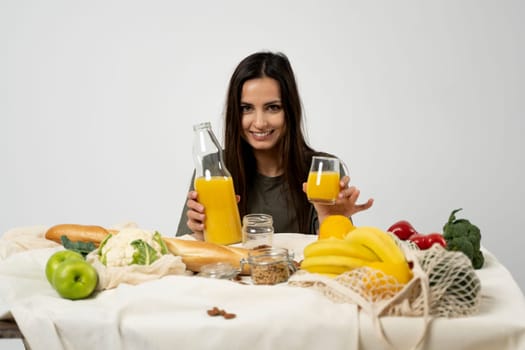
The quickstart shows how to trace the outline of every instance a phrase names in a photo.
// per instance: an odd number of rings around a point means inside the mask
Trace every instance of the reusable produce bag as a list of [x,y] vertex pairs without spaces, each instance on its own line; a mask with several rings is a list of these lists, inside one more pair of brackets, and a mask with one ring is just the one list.
[[386,275],[380,271],[365,267],[348,271],[334,278],[330,278],[317,274],[312,274],[301,271],[292,276],[288,284],[301,287],[314,288],[333,301],[339,303],[350,303],[357,304],[361,309],[372,317],[375,325],[381,337],[388,345],[392,347],[383,330],[380,317],[385,316],[413,316],[422,317],[425,327],[414,348],[418,347],[422,344],[432,317],[458,317],[470,315],[478,311],[481,300],[480,291],[481,287],[480,282],[468,258],[463,253],[448,251],[436,245],[429,249],[423,251],[415,250],[398,242],[402,247],[408,261],[412,262],[413,279],[405,285],[401,285],[393,277]]

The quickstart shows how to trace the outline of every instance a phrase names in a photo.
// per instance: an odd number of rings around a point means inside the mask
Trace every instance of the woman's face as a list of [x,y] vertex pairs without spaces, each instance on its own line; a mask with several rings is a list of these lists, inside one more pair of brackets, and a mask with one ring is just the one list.
[[285,133],[285,115],[282,104],[279,84],[275,79],[264,77],[245,81],[243,86],[241,100],[242,125],[243,135],[244,139],[252,146],[254,150],[275,150]]

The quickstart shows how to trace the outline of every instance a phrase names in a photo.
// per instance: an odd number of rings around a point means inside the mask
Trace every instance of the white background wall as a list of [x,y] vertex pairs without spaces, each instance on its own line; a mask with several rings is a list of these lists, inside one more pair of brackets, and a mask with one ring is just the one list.
[[523,221],[525,191],[523,143],[525,100],[525,4],[519,0],[421,1],[213,1],[70,1],[2,0],[0,10],[0,234],[13,227],[65,223],[110,225],[127,221],[174,236],[193,165],[191,156],[192,124],[209,120],[222,140],[222,113],[228,79],[237,63],[248,54],[264,49],[286,52],[296,72],[305,109],[310,142],[314,148],[339,155],[348,163],[354,184],[361,188],[362,196],[376,199],[373,209],[354,217],[358,225],[374,225],[385,229],[397,220],[408,219],[422,232],[440,231],[451,210],[462,207],[461,215],[481,227],[483,245],[498,256],[525,289]]

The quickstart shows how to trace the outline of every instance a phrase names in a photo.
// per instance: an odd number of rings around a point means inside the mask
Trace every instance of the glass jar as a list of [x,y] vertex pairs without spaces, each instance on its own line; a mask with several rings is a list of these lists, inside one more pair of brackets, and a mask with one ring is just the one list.
[[273,236],[274,232],[272,216],[267,214],[248,214],[243,217],[242,236],[243,247],[251,249],[261,247],[271,247],[273,242]]
[[214,263],[205,265],[201,267],[200,272],[196,275],[203,277],[213,278],[218,279],[233,279],[239,274],[239,270],[235,269],[231,264],[227,263],[220,262],[218,263]]
[[198,194],[198,200],[205,208],[206,216],[205,220],[204,241],[225,245],[241,242],[242,237],[240,216],[234,189],[233,180],[223,161],[222,149],[212,130],[209,122],[193,125],[194,133],[193,154],[196,172],[195,176],[194,187]]
[[241,271],[244,264],[248,264],[250,268],[250,274],[253,284],[272,285],[280,283],[287,282],[290,276],[295,270],[295,266],[293,263],[293,258],[285,248],[269,248],[255,249],[249,252],[247,259],[241,259]]

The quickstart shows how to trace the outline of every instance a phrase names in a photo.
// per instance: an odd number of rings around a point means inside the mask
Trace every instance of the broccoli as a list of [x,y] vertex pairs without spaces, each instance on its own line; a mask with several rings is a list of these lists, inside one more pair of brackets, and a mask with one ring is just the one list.
[[71,250],[80,253],[84,258],[92,251],[96,249],[96,246],[91,242],[76,241],[72,241],[65,235],[63,235],[59,238],[61,238],[61,242],[65,249]]
[[472,261],[474,269],[481,269],[484,263],[484,257],[481,251],[479,250],[474,253],[474,255]]
[[447,243],[447,249],[453,251],[461,251],[470,259],[475,269],[481,268],[484,262],[484,258],[482,252],[480,251],[481,245],[481,233],[478,227],[466,219],[456,219],[455,214],[462,209],[453,210],[443,228],[443,236]]
[[462,252],[472,261],[475,253],[473,244],[470,241],[466,236],[458,236],[448,239],[447,241],[447,250],[452,251],[458,251]]
[[475,251],[480,251],[481,247],[481,235],[480,231],[478,227],[474,225],[470,225],[472,226],[468,232],[468,237],[469,239],[472,243],[474,247]]

